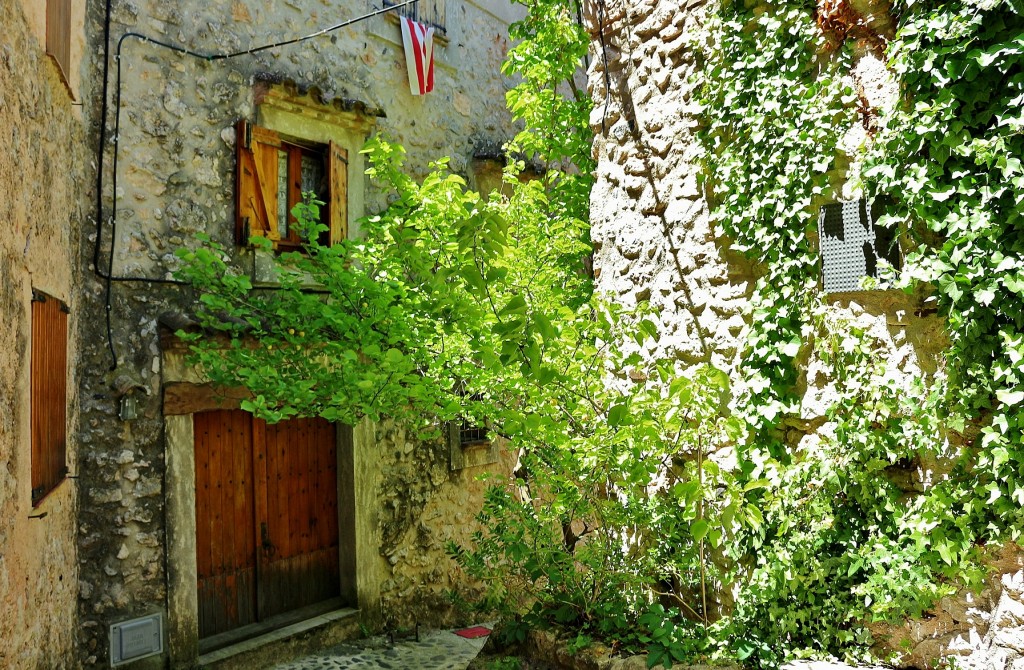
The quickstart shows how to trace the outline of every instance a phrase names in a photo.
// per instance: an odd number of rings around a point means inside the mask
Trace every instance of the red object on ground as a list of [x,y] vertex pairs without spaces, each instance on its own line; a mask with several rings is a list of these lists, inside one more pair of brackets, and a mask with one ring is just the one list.
[[468,639],[480,638],[490,634],[491,630],[482,626],[474,626],[466,629],[455,631],[455,634]]

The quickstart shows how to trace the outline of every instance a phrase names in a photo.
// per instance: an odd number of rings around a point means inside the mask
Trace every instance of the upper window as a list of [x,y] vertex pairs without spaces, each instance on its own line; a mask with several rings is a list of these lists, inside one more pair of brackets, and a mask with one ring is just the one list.
[[58,66],[64,82],[70,86],[71,64],[71,28],[72,4],[71,0],[46,0],[46,51],[54,60]]
[[273,241],[275,248],[285,250],[298,248],[303,241],[292,210],[308,192],[325,204],[320,207],[321,222],[329,228],[319,241],[327,246],[347,237],[347,151],[336,143],[312,144],[284,137],[273,131],[241,120],[238,125],[237,146],[236,231],[239,242],[245,244],[251,236],[263,236]]
[[34,507],[65,478],[67,472],[66,461],[67,354],[67,306],[59,300],[34,291],[31,322],[31,366],[30,371],[31,401],[31,496]]
[[[419,0],[419,1],[402,7],[396,10],[398,14],[419,22],[433,27],[444,34],[446,30],[445,0]],[[402,0],[383,0],[383,6],[388,7],[401,4]]]

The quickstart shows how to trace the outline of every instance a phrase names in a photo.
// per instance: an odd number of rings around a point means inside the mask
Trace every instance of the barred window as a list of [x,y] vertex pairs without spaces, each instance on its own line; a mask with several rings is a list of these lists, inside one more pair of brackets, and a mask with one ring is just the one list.
[[[446,17],[445,0],[419,0],[419,1],[402,7],[395,12],[400,15],[433,27],[443,35],[446,31]],[[382,0],[384,7],[390,7],[401,4],[403,0]]]

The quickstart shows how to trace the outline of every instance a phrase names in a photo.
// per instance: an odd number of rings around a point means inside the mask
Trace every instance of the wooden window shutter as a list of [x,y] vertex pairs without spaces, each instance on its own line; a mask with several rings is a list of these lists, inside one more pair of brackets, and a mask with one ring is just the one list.
[[67,472],[66,461],[67,354],[67,307],[59,300],[37,292],[33,294],[32,317],[30,378],[31,398],[30,413],[31,435],[31,475],[32,505],[36,505],[65,478]]
[[332,141],[329,146],[329,185],[330,191],[328,204],[330,217],[329,229],[330,237],[329,243],[334,244],[348,238],[348,182],[347,173],[348,163],[346,150]]
[[71,63],[71,0],[47,0],[46,11],[46,51],[54,60],[57,64],[65,83],[70,83]]
[[249,236],[264,236],[274,240],[279,240],[277,221],[278,203],[278,151],[281,147],[281,141],[277,133],[242,120],[237,123],[236,148],[237,157],[236,174],[236,240],[243,245],[248,244]]

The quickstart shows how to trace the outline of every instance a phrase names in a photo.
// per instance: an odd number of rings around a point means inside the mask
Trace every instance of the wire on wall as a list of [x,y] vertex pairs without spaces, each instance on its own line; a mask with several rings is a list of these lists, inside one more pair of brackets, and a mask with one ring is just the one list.
[[109,253],[105,270],[101,270],[100,251],[102,247],[104,170],[103,163],[107,138],[106,133],[108,110],[109,68],[109,52],[111,17],[111,0],[106,1],[104,35],[105,54],[103,72],[103,83],[97,168],[96,197],[96,233],[93,252],[93,269],[95,274],[105,281],[105,314],[107,343],[112,362],[110,370],[115,370],[119,363],[113,339],[111,318],[112,306],[112,287],[114,282],[134,282],[171,285],[188,285],[181,280],[140,276],[113,276],[113,269],[116,243],[117,217],[116,196],[117,192],[122,86],[122,53],[125,41],[130,38],[178,53],[209,62],[232,59],[311,40],[379,15],[398,10],[419,1],[412,0],[379,9],[302,36],[228,53],[206,53],[153,38],[137,32],[125,32],[118,40],[115,55],[116,69],[115,82],[115,116],[113,132],[113,154],[111,172],[111,193],[114,200],[109,218],[110,230]]
[[610,78],[608,68],[607,45],[605,39],[605,28],[604,24],[606,7],[605,6],[605,0],[598,0],[597,6],[598,26],[598,32],[601,49],[601,53],[603,65],[603,75],[605,87],[605,97],[604,106],[602,114],[602,133],[607,136],[607,120],[608,110],[611,103]]

